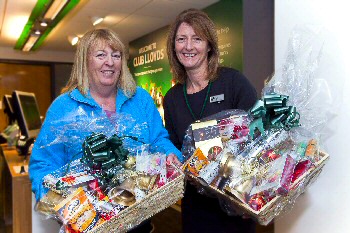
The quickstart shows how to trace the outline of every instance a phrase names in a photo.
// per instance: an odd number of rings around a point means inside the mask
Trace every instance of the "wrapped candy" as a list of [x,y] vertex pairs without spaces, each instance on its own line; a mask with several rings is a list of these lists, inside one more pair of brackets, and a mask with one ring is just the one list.
[[[323,107],[324,101],[328,104],[332,102],[332,94],[326,82],[316,78],[315,73],[320,57],[316,34],[312,31],[303,30],[294,34],[291,40],[289,54],[281,72],[277,72],[265,86],[262,93],[262,98],[252,107],[248,113],[238,110],[227,110],[208,117],[190,126],[184,139],[183,154],[187,160],[183,168],[189,180],[198,187],[198,191],[206,195],[217,197],[224,211],[231,215],[247,215],[264,225],[270,222],[282,212],[288,210],[298,197],[319,175],[329,156],[320,148],[325,124],[329,119],[329,109]],[[205,148],[212,148],[219,145],[219,141],[212,141],[221,139],[222,147],[219,154],[209,158],[209,153],[198,153]],[[193,168],[197,161],[201,161],[200,166]],[[199,138],[197,132],[202,132]]]

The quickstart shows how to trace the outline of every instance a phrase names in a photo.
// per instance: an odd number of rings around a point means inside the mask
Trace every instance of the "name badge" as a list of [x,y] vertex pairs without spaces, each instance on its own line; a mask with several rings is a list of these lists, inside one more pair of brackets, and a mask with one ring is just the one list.
[[210,99],[210,103],[219,102],[223,101],[224,99],[224,94],[220,94],[220,95],[211,96]]

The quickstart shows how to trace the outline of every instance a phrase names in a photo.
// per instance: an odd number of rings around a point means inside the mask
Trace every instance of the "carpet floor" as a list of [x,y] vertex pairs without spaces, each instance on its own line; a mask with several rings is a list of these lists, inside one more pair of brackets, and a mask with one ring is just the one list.
[[[155,228],[153,232],[154,233],[182,233],[181,226],[181,212],[171,207],[170,207],[152,217],[152,222]],[[257,223],[256,232],[257,233],[274,233],[274,226],[275,225],[271,224],[267,226],[262,226],[258,224]]]

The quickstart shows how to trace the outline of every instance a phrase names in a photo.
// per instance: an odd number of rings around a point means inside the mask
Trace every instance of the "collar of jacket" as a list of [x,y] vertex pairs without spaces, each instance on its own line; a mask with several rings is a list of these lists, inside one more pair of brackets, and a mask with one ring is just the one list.
[[[69,94],[71,98],[78,102],[84,103],[94,107],[100,107],[97,102],[93,99],[90,93],[90,91],[89,90],[86,96],[84,96],[77,88],[72,91]],[[117,102],[116,111],[119,112],[120,112],[122,106],[129,98],[125,95],[123,90],[119,88],[118,87],[117,98],[116,104]]]

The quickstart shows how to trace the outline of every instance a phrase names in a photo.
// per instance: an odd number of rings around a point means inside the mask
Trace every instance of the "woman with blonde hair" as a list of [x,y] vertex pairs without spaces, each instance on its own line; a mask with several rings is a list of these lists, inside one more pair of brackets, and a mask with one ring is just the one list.
[[[141,125],[139,134],[143,142],[163,149],[172,158],[180,156],[180,152],[175,148],[168,138],[168,134],[163,126],[161,118],[150,95],[144,89],[137,87],[133,78],[127,66],[125,47],[115,32],[109,29],[96,29],[86,33],[81,39],[78,45],[70,79],[60,96],[56,98],[49,108],[43,125],[34,146],[30,160],[29,171],[33,191],[38,202],[48,190],[43,187],[42,182],[42,178],[46,175],[62,167],[72,161],[74,155],[80,152],[82,143],[78,140],[72,142],[75,146],[69,147],[63,144],[57,144],[50,146],[45,146],[45,141],[55,134],[50,130],[55,129],[55,122],[58,122],[56,126],[61,127],[60,120],[69,117],[79,111],[84,113],[88,118],[101,118],[112,119],[112,116],[120,114],[130,115],[135,122]],[[152,228],[149,220],[131,232],[150,232]],[[80,136],[87,132],[79,132],[78,128],[77,130]],[[74,116],[71,120],[75,120]]]
[[135,93],[136,89],[136,84],[127,66],[126,51],[124,45],[117,35],[112,30],[106,29],[97,29],[86,33],[80,40],[79,45],[77,49],[75,57],[72,71],[71,76],[67,84],[63,89],[62,92],[73,91],[76,87],[82,94],[86,95],[89,89],[89,79],[86,78],[89,77],[88,62],[89,57],[87,56],[92,52],[92,48],[102,48],[108,46],[114,51],[124,51],[119,53],[119,59],[121,66],[120,74],[118,78],[116,87],[122,89],[127,96],[130,97]]

